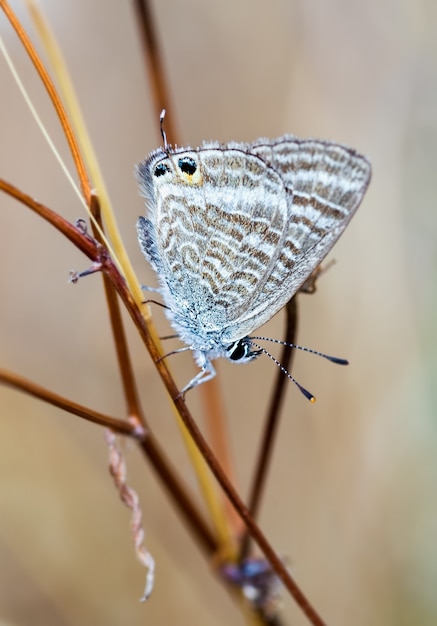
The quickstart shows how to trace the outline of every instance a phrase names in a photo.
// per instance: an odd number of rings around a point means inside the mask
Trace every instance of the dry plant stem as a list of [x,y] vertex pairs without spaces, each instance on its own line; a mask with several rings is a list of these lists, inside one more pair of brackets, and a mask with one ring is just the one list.
[[[104,247],[100,245],[58,215],[7,183],[0,182],[0,187],[27,205],[51,223],[81,250],[103,271],[108,275],[125,304],[140,333],[142,339],[150,353],[184,423],[213,473],[246,524],[252,536],[259,546],[277,574],[313,625],[323,626],[323,622],[288,572],[257,525],[218,463],[202,436],[187,408],[171,376],[154,343],[143,317],[127,287],[125,281]],[[40,61],[30,41],[5,0],[0,0],[0,5],[18,34],[48,91],[65,131],[80,179],[82,190],[89,206],[90,200],[90,188],[80,154],[67,117],[51,81]],[[153,53],[157,54],[156,39]]]
[[[201,385],[199,390],[201,394],[207,426],[208,437],[213,447],[215,455],[220,461],[221,466],[231,482],[235,485],[237,484],[235,471],[230,448],[227,424],[225,414],[223,399],[220,389],[220,385],[217,376],[205,385]],[[225,510],[227,522],[232,535],[230,545],[228,546],[228,559],[232,560],[238,557],[238,550],[236,538],[239,538],[244,531],[245,527],[240,517],[228,499],[225,498],[223,503]],[[226,558],[226,554],[223,554],[223,558]]]
[[[152,7],[148,0],[135,0],[134,3],[143,51],[144,61],[149,73],[156,118],[158,120],[163,107],[168,112],[165,121],[167,135],[172,143],[179,143],[179,135],[176,128],[174,111],[171,105],[171,98],[168,85]],[[200,388],[205,417],[216,456],[220,459],[221,465],[230,479],[235,483],[235,473],[231,459],[231,454],[227,432],[223,400],[219,387],[219,382],[216,378]],[[236,553],[233,538],[242,532],[241,520],[225,499],[225,507],[219,510],[215,507],[213,516],[223,552],[230,558]],[[198,481],[202,484],[202,476]]]
[[251,516],[249,511],[223,471],[200,432],[176,386],[150,334],[144,319],[127,287],[124,279],[111,259],[105,248],[83,233],[59,215],[34,200],[10,184],[0,180],[0,188],[25,204],[54,226],[95,263],[99,264],[101,268],[108,276],[124,302],[138,330],[185,425],[214,475],[237,511],[246,524],[252,537],[256,542],[278,576],[312,624],[316,626],[323,626],[324,623],[291,576]]
[[143,431],[137,429],[133,423],[105,415],[60,396],[22,377],[0,368],[0,382],[15,389],[19,390],[59,408],[93,423],[107,427],[117,434],[136,437],[142,450],[169,494],[170,498],[175,502],[179,511],[187,526],[208,555],[214,553],[217,549],[216,541],[176,474],[171,469],[154,437],[149,433],[146,437]]
[[[116,349],[119,371],[122,382],[127,408],[127,413],[129,417],[134,423],[147,429],[146,419],[142,410],[135,381],[125,333],[118,299],[114,287],[106,273],[102,273],[104,288],[110,319],[114,343]],[[103,226],[98,198],[92,194],[90,210],[103,233]],[[97,241],[102,245],[103,243],[94,223],[91,223],[93,234]]]
[[[31,208],[53,225],[71,241],[95,263],[101,264],[101,268],[109,277],[125,304],[143,340],[184,423],[217,480],[247,526],[252,537],[256,542],[276,573],[302,610],[314,626],[323,626],[324,622],[302,592],[251,516],[249,511],[224,473],[202,435],[187,408],[167,368],[164,360],[160,359],[160,355],[149,332],[141,313],[127,288],[126,283],[105,249],[57,214],[20,191],[8,183],[0,180],[0,188],[4,190]],[[191,525],[193,520],[185,518]],[[214,539],[209,545],[215,544]]]
[[94,262],[101,262],[100,255],[107,256],[105,249],[101,246],[97,247],[96,242],[90,237],[85,236],[77,227],[66,220],[57,213],[34,199],[3,179],[0,179],[0,190],[2,190],[31,209],[41,217],[47,221],[53,226],[90,259]]
[[120,375],[121,376],[127,408],[127,413],[130,420],[148,430],[147,422],[143,411],[139,401],[137,389],[134,378],[132,366],[127,346],[126,337],[122,320],[119,302],[115,291],[112,284],[106,274],[103,274],[103,279],[106,299],[108,307],[113,335],[114,344],[116,349]]
[[30,395],[82,418],[86,420],[109,428],[121,435],[125,435],[137,438],[140,440],[144,437],[144,431],[140,430],[132,423],[100,413],[82,405],[76,403],[71,400],[58,395],[20,376],[6,370],[0,369],[0,381],[6,385],[18,390],[23,391]]
[[163,108],[165,108],[167,112],[165,123],[167,134],[171,143],[176,143],[178,139],[175,124],[175,115],[171,105],[171,99],[167,85],[166,76],[162,61],[162,56],[156,34],[157,30],[154,22],[153,13],[148,0],[134,0],[134,6],[137,16],[137,23],[139,27],[141,41],[143,49],[143,55],[145,64],[149,71],[152,90],[153,102],[157,121]]
[[116,435],[110,429],[105,429],[105,437],[109,453],[109,470],[121,500],[131,510],[131,531],[134,542],[136,556],[141,564],[145,567],[147,572],[146,579],[146,584],[141,601],[146,601],[150,596],[153,590],[155,574],[155,561],[151,553],[147,550],[145,542],[145,533],[143,523],[143,515],[138,495],[135,490],[128,485],[126,480],[127,474],[126,462],[118,444]]
[[208,556],[214,555],[218,548],[217,541],[180,480],[167,461],[164,453],[153,435],[149,434],[146,439],[141,440],[139,443],[143,453],[151,464],[171,500],[175,503],[183,521],[198,543]]
[[314,626],[323,626],[324,622],[315,610],[285,567],[283,563],[251,516],[249,511],[221,468],[199,430],[172,380],[163,378],[168,390],[172,397],[185,424],[203,455],[207,463],[228,497],[246,524],[253,539],[257,544],[286,588],[294,598],[296,602]]
[[[112,248],[110,252],[124,275],[138,304],[142,301],[142,294],[119,233],[114,214],[104,180],[81,112],[80,107],[69,73],[54,35],[38,4],[38,0],[26,0],[27,6],[40,39],[59,86],[59,92],[63,99],[74,130],[76,142],[83,156],[83,160],[99,199],[100,208],[105,220],[106,229],[108,233]],[[145,308],[142,313],[147,317],[148,312]],[[101,238],[99,243],[104,243]]]
[[[28,381],[7,372],[0,371],[0,380],[16,388],[20,389],[63,409],[86,419],[111,428],[116,432],[141,437],[140,446],[151,463],[173,500],[177,502],[185,520],[205,550],[211,555],[216,551],[218,546],[212,535],[188,497],[182,498],[184,490],[176,476],[170,469],[150,432],[144,440],[143,433],[137,433],[134,424],[103,415],[69,401]],[[251,519],[248,512],[227,480],[200,434],[164,364],[161,360],[158,365],[163,372],[167,387],[180,411],[186,425],[193,436],[211,468],[231,500],[250,527],[259,545],[286,586],[314,625],[323,626],[323,623],[284,568],[281,562]],[[109,257],[101,255],[95,243],[61,217],[9,184],[0,179],[0,188],[30,207],[65,235],[94,262],[101,262],[103,267],[117,287],[139,329],[146,346],[150,347],[147,328],[141,315],[127,290],[123,279]],[[159,360],[159,355],[156,351],[155,360]]]
[[37,54],[29,38],[6,0],[0,0],[0,6],[9,20],[26,50],[47,91],[62,125],[73,158],[80,182],[82,192],[86,202],[89,206],[90,198],[90,186],[84,164],[69,120],[54,85]]
[[252,537],[262,551],[274,570],[303,612],[314,626],[325,626],[325,623],[308,600],[285,567],[283,563],[251,516],[249,511],[222,470],[191,415],[163,360],[161,360],[155,346],[151,340],[146,326],[140,312],[136,307],[119,274],[113,264],[103,270],[108,272],[115,283],[117,290],[124,300],[130,314],[139,331],[141,336],[155,363],[165,385],[178,410],[180,416],[211,470],[228,497],[246,524]]
[[[210,553],[217,550],[217,544],[209,529],[177,476],[171,469],[169,464],[165,459],[164,453],[159,447],[148,427],[139,399],[122,319],[118,298],[112,282],[104,272],[102,274],[115,346],[117,353],[117,358],[129,415],[131,420],[146,430],[146,435],[142,439],[140,443],[142,449],[172,499],[178,501],[178,509],[184,519],[206,551]],[[103,231],[97,196],[91,196],[91,211],[100,227]],[[94,236],[99,239],[100,235],[92,223]]]
[[[208,553],[213,553],[217,551],[217,543],[207,525],[192,501],[189,495],[152,437],[149,433],[147,439],[142,448],[145,454],[155,469],[171,499],[176,504],[181,516],[192,533]],[[96,248],[94,241],[85,237],[74,227],[59,216],[6,182],[0,180],[0,188],[17,198],[51,223],[91,259],[99,258],[100,260],[93,262],[96,268],[101,269],[101,263],[100,257],[110,258],[105,247]],[[118,423],[101,415],[95,420],[95,412],[89,411],[84,407],[80,407],[82,412],[77,414],[112,428],[114,432],[121,434],[128,428],[127,434],[133,432],[138,436],[144,436],[144,429],[139,425],[136,430],[135,425],[122,422],[117,429]],[[127,376],[124,382],[127,389],[126,395],[129,408],[135,405],[134,399],[135,389],[129,384]],[[128,413],[138,425],[141,420],[142,412],[133,410]],[[58,405],[68,411],[71,403],[67,400]],[[20,386],[25,391],[32,383]],[[50,392],[47,392],[46,399],[50,402]],[[91,203],[93,197],[89,196]]]
[[[256,542],[276,573],[302,610],[314,626],[325,626],[323,621],[300,589],[251,516],[249,511],[222,470],[211,450],[202,436],[169,372],[154,343],[141,312],[137,307],[126,285],[125,281],[104,248],[79,230],[59,215],[34,200],[10,184],[0,180],[0,188],[25,204],[54,226],[71,241],[107,274],[126,306],[139,332],[141,337],[153,360],[170,395],[173,400],[184,423],[217,480],[247,526],[251,535]],[[215,544],[214,539],[210,544]],[[188,519],[191,525],[192,520]]]
[[101,270],[107,274],[124,303],[138,330],[184,423],[217,480],[247,526],[252,537],[256,542],[276,573],[302,610],[314,626],[325,626],[323,621],[300,589],[251,516],[249,511],[224,473],[198,428],[177,388],[163,359],[161,359],[157,348],[153,341],[141,312],[136,305],[126,285],[125,281],[104,248],[54,212],[34,200],[11,185],[0,180],[0,188],[6,191],[31,208],[51,223],[81,250],[94,262],[101,265]]
[[108,416],[92,410],[54,393],[22,377],[0,368],[0,382],[15,389],[19,390],[59,408],[93,423],[107,427],[118,434],[134,437],[138,440],[141,448],[168,492],[172,500],[177,502],[178,509],[190,530],[208,554],[215,553],[217,545],[213,536],[179,480],[166,461],[165,456],[154,438],[150,433],[145,436],[143,430],[138,430],[133,423]]
[[[140,438],[142,449],[152,464],[167,491],[190,529],[209,554],[215,552],[218,546],[211,532],[182,484],[149,431],[144,440],[144,428],[127,421],[111,418],[76,404],[10,373],[2,372],[0,379],[8,384],[49,402],[83,418],[111,428],[116,432]],[[102,270],[106,271],[113,284],[117,283],[119,292],[125,302],[129,300],[130,308],[135,310],[149,341],[149,345],[154,347],[156,361],[158,353],[148,333],[145,323],[130,294],[123,279],[104,248],[56,213],[22,192],[12,185],[0,179],[0,189],[12,196],[33,210],[60,231],[92,261],[102,266]]]
[[[252,485],[248,501],[248,507],[254,519],[258,516],[259,508],[273,451],[276,432],[279,425],[280,413],[289,381],[282,371],[278,370],[268,412]],[[294,344],[297,331],[298,311],[296,294],[287,304],[285,308],[286,314],[286,329],[284,341],[288,344]],[[288,345],[283,345],[279,362],[290,372],[293,353],[293,349]],[[242,539],[239,560],[243,560],[248,556],[250,549],[250,535],[246,532]]]

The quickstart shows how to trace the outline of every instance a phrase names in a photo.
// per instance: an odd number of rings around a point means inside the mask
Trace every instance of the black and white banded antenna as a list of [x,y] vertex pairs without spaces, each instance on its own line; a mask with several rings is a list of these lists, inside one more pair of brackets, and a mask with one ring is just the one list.
[[319,356],[328,360],[336,364],[343,365],[348,365],[349,361],[345,359],[328,355],[319,351],[296,344],[286,342],[281,340],[260,336],[250,336],[251,340],[263,341],[267,341],[278,344],[286,346],[306,352]]
[[316,350],[315,350],[298,345],[271,338],[259,336],[251,336],[250,339],[253,345],[256,347],[269,357],[280,369],[296,386],[303,395],[312,403],[316,403],[316,397],[299,383],[281,363],[268,351],[253,340],[270,341],[270,342],[286,346],[293,348],[319,356],[339,365],[347,365],[350,363],[345,359],[331,356]]
[[164,150],[167,154],[168,152],[168,147],[167,136],[163,126],[166,114],[166,109],[162,109],[160,116],[160,130],[164,145]]

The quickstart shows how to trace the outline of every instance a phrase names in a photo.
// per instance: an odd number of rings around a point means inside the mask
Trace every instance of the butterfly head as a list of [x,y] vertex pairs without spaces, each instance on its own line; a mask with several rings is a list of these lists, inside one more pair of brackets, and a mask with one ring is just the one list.
[[258,357],[264,351],[260,349],[253,349],[253,344],[250,338],[246,336],[226,346],[224,356],[230,361],[238,363],[246,363],[251,361]]

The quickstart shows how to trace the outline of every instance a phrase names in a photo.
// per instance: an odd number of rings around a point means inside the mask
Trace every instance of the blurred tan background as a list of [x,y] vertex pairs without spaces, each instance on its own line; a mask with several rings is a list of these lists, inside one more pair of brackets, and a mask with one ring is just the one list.
[[[351,366],[342,369],[310,355],[297,354],[294,375],[318,397],[312,406],[290,385],[260,524],[280,554],[288,555],[297,579],[329,625],[339,626],[431,626],[437,622],[437,439],[436,404],[437,220],[434,174],[437,162],[437,6],[433,0],[377,1],[305,0],[218,2],[160,0],[153,3],[183,142],[196,146],[202,139],[250,141],[260,136],[276,137],[286,132],[337,140],[366,153],[373,163],[373,181],[361,208],[332,255],[337,263],[320,279],[316,295],[301,298],[299,343],[350,359]],[[208,572],[208,567],[134,446],[126,446],[130,482],[139,492],[145,516],[146,541],[157,562],[156,589],[146,607],[138,602],[145,576],[131,549],[128,510],[120,503],[107,473],[107,453],[101,429],[5,388],[0,388],[0,626],[155,624],[243,624],[241,614]],[[99,275],[68,285],[68,270],[87,268],[87,261],[51,228],[5,195],[0,198],[0,364],[79,402],[121,417],[124,409]],[[45,2],[44,6],[60,42],[75,83],[128,250],[142,283],[153,284],[153,277],[138,248],[134,225],[143,208],[133,175],[133,165],[160,144],[158,121],[154,115],[131,3],[109,0]],[[74,221],[83,211],[36,127],[4,63],[0,59],[0,175]],[[241,493],[246,495],[263,417],[276,367],[266,358],[244,367],[221,363],[219,376],[228,412]],[[163,393],[148,360],[131,332],[137,375],[149,419],[184,478],[195,488],[195,483]],[[52,110],[18,42],[1,15],[0,30],[37,107],[62,152],[67,153]],[[172,359],[176,380],[183,386],[195,370],[189,353]],[[287,597],[284,603],[284,623],[296,625],[308,623]],[[281,313],[262,332],[271,337],[282,337]],[[202,424],[199,393],[193,390],[187,401]],[[20,2],[12,2],[27,26],[33,31]],[[158,325],[164,334],[169,328],[158,310]]]

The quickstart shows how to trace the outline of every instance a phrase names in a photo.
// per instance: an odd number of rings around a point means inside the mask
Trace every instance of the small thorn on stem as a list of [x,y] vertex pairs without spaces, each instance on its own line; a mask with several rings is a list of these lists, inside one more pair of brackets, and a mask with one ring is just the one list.
[[91,267],[86,270],[81,271],[83,272],[78,272],[74,270],[70,270],[68,282],[76,284],[80,278],[87,276],[102,270],[103,265],[99,262],[95,262]]

